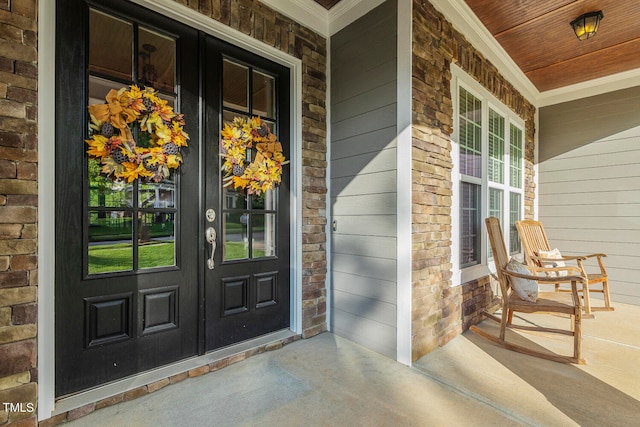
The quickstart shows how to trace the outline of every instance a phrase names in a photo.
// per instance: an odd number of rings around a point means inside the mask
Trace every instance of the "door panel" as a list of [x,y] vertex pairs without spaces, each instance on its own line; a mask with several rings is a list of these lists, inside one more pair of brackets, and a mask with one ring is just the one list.
[[260,116],[267,123],[283,144],[284,155],[289,159],[289,69],[212,38],[207,38],[205,57],[206,124],[205,139],[205,207],[217,211],[216,220],[204,224],[217,230],[217,249],[214,255],[214,269],[207,268],[205,274],[205,318],[206,350],[212,350],[288,327],[290,320],[289,239],[289,167],[285,166],[281,185],[258,196],[252,196],[223,185],[220,173],[219,132],[224,123],[236,117]]
[[[199,177],[198,99],[198,32],[124,1],[57,0],[56,135],[56,396],[62,396],[195,355],[198,351],[198,289],[199,253],[197,241],[199,216],[197,208]],[[153,85],[164,99],[172,100],[175,110],[185,115],[190,140],[188,149],[183,151],[184,163],[175,175],[159,183],[116,183],[100,176],[100,165],[85,156],[89,119],[86,105],[103,102],[108,89],[123,87],[133,83]]]

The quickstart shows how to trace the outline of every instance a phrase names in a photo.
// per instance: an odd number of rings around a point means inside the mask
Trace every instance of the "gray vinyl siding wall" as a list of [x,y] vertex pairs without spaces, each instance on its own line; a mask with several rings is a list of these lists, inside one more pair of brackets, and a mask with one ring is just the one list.
[[395,359],[396,355],[397,304],[396,299],[396,221],[397,191],[396,168],[397,103],[396,60],[397,6],[395,0],[386,2],[333,36],[331,42],[331,164],[330,171],[332,220],[337,224],[331,235],[332,282],[331,327],[335,333]]
[[605,263],[610,279],[612,301],[640,305],[640,201],[640,87],[603,95],[586,100],[541,108],[540,154],[539,217],[544,224],[552,247],[558,247],[562,253],[582,254],[600,252],[608,254]]

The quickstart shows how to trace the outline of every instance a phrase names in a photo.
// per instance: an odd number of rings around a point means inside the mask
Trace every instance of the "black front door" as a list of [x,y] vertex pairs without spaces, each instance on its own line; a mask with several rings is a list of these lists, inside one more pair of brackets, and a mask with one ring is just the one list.
[[[219,150],[219,130],[226,119],[240,115],[260,115],[280,137],[288,158],[288,70],[208,37],[195,30],[123,0],[57,0],[56,83],[56,319],[56,396],[67,395],[289,326],[289,174],[286,166],[281,187],[257,197],[222,187]],[[174,111],[184,114],[185,130],[189,135],[188,146],[181,149],[183,164],[161,180],[125,179],[114,180],[104,176],[102,162],[86,153],[91,121],[86,106],[104,103],[108,92],[133,85],[152,87]],[[145,135],[139,122],[129,127],[135,140],[143,147]],[[214,228],[216,252],[205,236],[209,227]],[[246,84],[246,106],[240,102],[242,84]],[[212,256],[214,269],[207,267]]]
[[[219,132],[223,125],[237,118],[247,119],[258,117],[280,138],[285,156],[289,159],[289,69],[210,37],[206,41],[205,57],[206,129],[204,140],[205,168],[205,189],[204,208],[210,213],[215,212],[215,219],[205,218],[205,227],[217,236],[216,246],[209,245],[209,257],[213,252],[213,263],[205,268],[205,283],[206,349],[211,350],[288,327],[290,322],[289,237],[289,167],[285,166],[280,187],[251,196],[227,184],[219,169],[223,159],[220,155]],[[247,153],[249,162],[255,154],[255,149]]]

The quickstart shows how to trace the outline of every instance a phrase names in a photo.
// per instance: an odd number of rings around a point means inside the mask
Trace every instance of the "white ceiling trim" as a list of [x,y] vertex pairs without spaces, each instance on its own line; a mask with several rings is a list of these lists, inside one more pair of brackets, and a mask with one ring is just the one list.
[[380,5],[387,0],[369,0],[365,1],[361,0],[342,0],[335,6],[329,10],[329,34],[332,35],[336,33]]
[[634,87],[640,85],[640,68],[636,69],[588,81],[557,89],[543,92],[538,99],[537,107],[542,107],[589,97],[618,90]]

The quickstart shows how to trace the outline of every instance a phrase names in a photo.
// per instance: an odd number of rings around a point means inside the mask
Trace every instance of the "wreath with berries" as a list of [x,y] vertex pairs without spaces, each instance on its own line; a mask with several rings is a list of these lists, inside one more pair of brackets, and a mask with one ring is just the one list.
[[[149,87],[142,89],[134,85],[116,90],[112,88],[106,96],[106,103],[89,105],[88,109],[91,117],[91,138],[85,141],[88,145],[87,153],[101,161],[103,174],[115,180],[126,179],[129,183],[140,177],[148,181],[160,182],[170,175],[170,169],[177,169],[182,162],[180,147],[187,147],[188,134],[183,130],[185,124],[183,114],[176,114],[166,100],[160,98],[157,91]],[[138,128],[138,142],[134,139],[132,130],[136,123]]]
[[[224,160],[222,166],[224,175],[223,182],[225,187],[233,186],[235,190],[239,188],[247,194],[259,195],[263,192],[274,188],[280,184],[283,170],[282,166],[288,163],[283,154],[282,145],[271,131],[267,123],[261,121],[260,117],[245,118],[241,117],[235,117],[232,122],[226,122],[221,132],[221,155]],[[247,149],[254,154],[253,159],[249,162]]]

